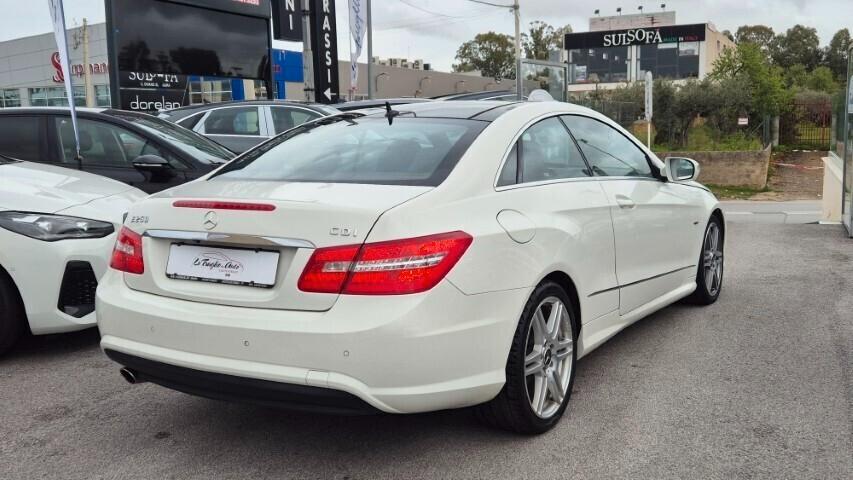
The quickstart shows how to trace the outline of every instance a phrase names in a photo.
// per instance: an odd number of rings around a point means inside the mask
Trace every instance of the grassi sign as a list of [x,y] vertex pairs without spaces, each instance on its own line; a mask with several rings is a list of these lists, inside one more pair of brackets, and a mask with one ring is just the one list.
[[568,50],[578,49],[640,45],[685,42],[705,41],[706,24],[694,24],[689,25],[665,26],[653,28],[640,28],[624,30],[576,33],[566,34],[564,38],[564,48]]

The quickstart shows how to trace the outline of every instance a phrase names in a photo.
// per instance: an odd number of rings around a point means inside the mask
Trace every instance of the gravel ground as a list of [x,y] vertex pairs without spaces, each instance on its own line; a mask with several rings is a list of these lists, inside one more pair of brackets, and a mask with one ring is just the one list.
[[96,332],[29,339],[0,362],[0,476],[3,480],[41,478],[83,479],[378,478],[751,478],[853,478],[853,245],[839,226],[748,224],[730,224],[725,288],[717,305],[704,308],[675,305],[636,324],[581,361],[571,403],[562,422],[552,431],[540,437],[521,437],[481,427],[466,410],[410,416],[336,417],[297,414],[195,398],[151,385],[129,386],[118,375],[117,368],[98,351]]

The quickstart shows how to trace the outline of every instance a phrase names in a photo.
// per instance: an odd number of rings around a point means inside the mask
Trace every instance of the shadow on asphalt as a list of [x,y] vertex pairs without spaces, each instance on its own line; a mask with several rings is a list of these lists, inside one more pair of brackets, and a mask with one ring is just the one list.
[[0,365],[6,362],[36,360],[42,362],[52,360],[60,356],[70,356],[82,351],[86,351],[98,346],[100,338],[97,328],[90,328],[85,330],[76,332],[38,336],[27,334],[23,336],[13,348],[0,358]]

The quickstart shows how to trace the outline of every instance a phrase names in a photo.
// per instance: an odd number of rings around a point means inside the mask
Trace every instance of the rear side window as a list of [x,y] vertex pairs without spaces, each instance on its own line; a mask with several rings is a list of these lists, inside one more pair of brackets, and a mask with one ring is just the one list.
[[471,143],[487,124],[483,122],[468,120],[397,117],[390,126],[386,118],[335,119],[329,124],[307,124],[251,152],[223,168],[215,178],[299,182],[357,183],[370,184],[437,186],[446,178]]
[[596,176],[654,177],[645,153],[619,131],[601,122],[588,117],[576,116],[562,116],[578,143]]
[[199,121],[203,116],[203,113],[200,113],[193,115],[183,119],[175,123],[181,126],[188,129],[193,129]]
[[521,136],[508,157],[500,176],[498,186],[514,185],[518,177],[517,172],[521,170],[520,183],[526,183],[573,178],[588,177],[591,173],[575,143],[563,123],[556,116],[541,121],[528,128]]
[[321,115],[316,113],[301,109],[282,107],[271,107],[271,111],[276,133],[282,133],[290,129],[306,122],[320,117]]
[[237,135],[248,135],[255,136],[260,135],[259,118],[258,109],[255,107],[244,107],[242,108],[223,108],[211,111],[204,124],[204,131],[206,134]]
[[21,116],[1,115],[0,121],[0,153],[13,158],[22,160],[39,161],[47,160],[40,157],[40,145],[44,142],[40,135],[42,122],[40,117],[32,116]]

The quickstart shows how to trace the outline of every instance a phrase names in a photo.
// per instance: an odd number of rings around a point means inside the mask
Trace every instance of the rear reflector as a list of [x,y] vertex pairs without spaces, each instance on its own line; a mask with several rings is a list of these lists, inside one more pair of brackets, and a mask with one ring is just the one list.
[[142,236],[131,230],[123,226],[118,235],[110,263],[111,268],[128,273],[137,274],[144,274],[144,263],[142,251]]
[[445,277],[472,243],[472,237],[464,232],[453,232],[409,239],[317,249],[309,260],[298,283],[299,289],[306,292],[351,294],[356,295],[393,295],[419,293],[431,289]]
[[215,201],[180,200],[173,203],[173,207],[184,208],[213,209],[228,210],[251,211],[272,211],[276,209],[275,205],[269,204],[238,202]]

